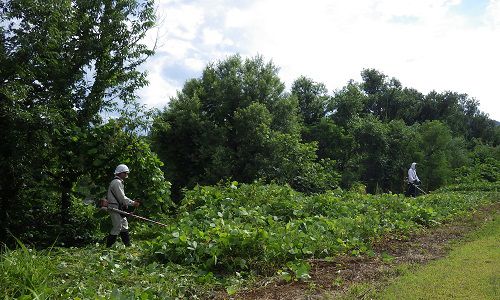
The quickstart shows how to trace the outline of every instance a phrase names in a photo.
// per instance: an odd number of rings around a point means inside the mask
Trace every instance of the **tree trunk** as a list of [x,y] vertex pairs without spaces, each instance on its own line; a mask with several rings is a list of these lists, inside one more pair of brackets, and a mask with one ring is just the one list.
[[67,178],[61,182],[61,203],[60,201],[61,206],[60,207],[61,225],[69,224],[70,222],[71,197],[71,191],[73,187],[74,183],[74,180]]

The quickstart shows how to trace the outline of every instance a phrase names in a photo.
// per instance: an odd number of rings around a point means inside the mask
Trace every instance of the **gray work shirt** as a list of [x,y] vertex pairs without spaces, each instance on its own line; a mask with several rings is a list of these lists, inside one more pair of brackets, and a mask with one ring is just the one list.
[[107,199],[109,204],[113,204],[121,206],[125,208],[134,203],[134,201],[125,196],[123,180],[119,177],[115,177],[111,182],[108,189],[107,195]]

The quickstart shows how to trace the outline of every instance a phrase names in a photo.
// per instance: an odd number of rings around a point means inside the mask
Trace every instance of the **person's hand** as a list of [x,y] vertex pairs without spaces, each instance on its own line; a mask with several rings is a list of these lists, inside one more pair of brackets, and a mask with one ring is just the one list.
[[131,204],[135,207],[141,206],[140,205],[140,201],[138,200],[134,200],[133,204]]

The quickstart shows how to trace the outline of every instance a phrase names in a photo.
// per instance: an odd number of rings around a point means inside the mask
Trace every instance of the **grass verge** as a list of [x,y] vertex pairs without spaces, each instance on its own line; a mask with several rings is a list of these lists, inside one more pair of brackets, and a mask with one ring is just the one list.
[[372,293],[368,298],[381,299],[499,299],[500,295],[500,214],[496,213],[492,220],[479,230],[469,235],[464,242],[454,246],[452,250],[446,258],[432,262],[415,270],[409,268],[404,271],[402,276],[398,277],[380,292]]

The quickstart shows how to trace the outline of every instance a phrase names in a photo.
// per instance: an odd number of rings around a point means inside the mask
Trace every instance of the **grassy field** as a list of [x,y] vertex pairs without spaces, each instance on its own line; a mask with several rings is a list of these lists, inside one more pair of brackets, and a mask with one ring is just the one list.
[[381,293],[371,296],[378,299],[500,299],[500,220],[498,212],[494,219],[486,224],[482,229],[469,236],[466,242],[456,245],[445,259],[435,261],[412,272],[408,272],[404,275],[396,279]]
[[[416,287],[424,286],[431,296],[415,294],[415,298],[437,299],[439,295],[446,299],[462,296],[471,299],[492,299],[499,292],[492,287],[498,286],[499,254],[495,250],[499,248],[498,192],[451,192],[437,193],[415,199],[396,195],[371,195],[351,193],[316,195],[309,197],[294,193],[285,187],[271,186],[242,186],[237,189],[206,188],[194,191],[193,201],[168,228],[149,227],[140,223],[134,223],[133,247],[126,249],[121,242],[109,250],[98,243],[79,248],[52,247],[45,249],[37,249],[21,243],[17,247],[0,252],[0,294],[3,299],[230,299],[265,299],[260,295],[269,295],[268,299],[290,299],[292,286],[299,300],[305,296],[334,290],[345,285],[361,274],[360,263],[364,261],[368,271],[374,271],[379,267],[390,268],[392,263],[369,248],[371,242],[387,234],[410,237],[422,230],[432,231],[456,219],[470,219],[473,212],[482,207],[489,207],[490,219],[496,219],[452,253],[443,267],[437,261],[418,271],[423,272],[429,268],[436,268],[422,274],[407,275],[390,286],[380,297],[409,299],[408,290],[419,292]],[[263,280],[272,280],[275,284],[264,285],[264,292],[257,285]],[[328,267],[319,274],[315,262],[321,262]],[[428,240],[427,245],[446,243],[443,239]],[[450,292],[459,293],[456,284],[465,290],[456,297],[450,296]],[[343,258],[345,263],[338,265],[334,260]],[[430,278],[439,274],[447,276]],[[421,281],[428,278],[431,283]],[[472,280],[463,283],[458,280]],[[433,282],[441,282],[433,287]]]

